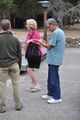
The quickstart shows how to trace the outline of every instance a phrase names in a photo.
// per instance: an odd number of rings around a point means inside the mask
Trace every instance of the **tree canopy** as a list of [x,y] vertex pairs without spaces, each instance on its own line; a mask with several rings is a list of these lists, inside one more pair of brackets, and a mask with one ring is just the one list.
[[79,0],[64,0],[62,1],[68,2],[74,5],[76,5],[78,1]]
[[0,22],[1,20],[1,19],[7,17],[5,16],[9,17],[9,13],[11,13],[9,11],[11,3],[12,5],[13,0],[0,0]]
[[[39,1],[43,1],[41,0],[0,0],[0,19],[2,15],[4,18],[7,14],[12,16],[12,20],[15,17],[17,17],[24,20],[30,18],[40,18],[38,19],[43,20],[43,10],[40,4],[36,3]],[[77,11],[78,11],[77,15],[79,15],[79,12],[77,8],[77,10],[75,10],[76,7],[73,6],[77,6],[75,5],[80,4],[80,0],[57,0],[59,1],[55,0],[49,0],[51,4],[48,9],[49,16],[50,15],[52,15],[58,18],[59,17],[61,16],[62,19],[64,15],[65,16],[69,11],[70,15],[68,16],[75,14],[73,13],[77,13],[74,11]],[[75,9],[73,10],[72,8],[73,8]]]
[[17,1],[19,0],[14,0],[14,4],[16,4],[17,8],[18,8],[16,12],[17,12],[18,16],[22,17],[21,16],[24,18],[31,17],[31,16],[35,17],[35,14],[41,13],[39,12],[42,10],[40,6],[38,5],[37,0],[21,0]]
[[6,8],[10,6],[13,0],[0,0],[0,8],[4,8],[2,7]]

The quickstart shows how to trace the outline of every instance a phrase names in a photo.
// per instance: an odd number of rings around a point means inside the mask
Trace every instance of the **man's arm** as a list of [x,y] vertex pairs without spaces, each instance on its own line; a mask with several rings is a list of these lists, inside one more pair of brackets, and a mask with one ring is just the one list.
[[18,60],[19,68],[21,68],[22,58],[22,52],[20,44],[18,42],[17,55],[18,53],[18,58],[19,62]]
[[48,49],[50,49],[52,46],[48,44],[45,40],[39,40],[35,42],[41,43],[40,44]]

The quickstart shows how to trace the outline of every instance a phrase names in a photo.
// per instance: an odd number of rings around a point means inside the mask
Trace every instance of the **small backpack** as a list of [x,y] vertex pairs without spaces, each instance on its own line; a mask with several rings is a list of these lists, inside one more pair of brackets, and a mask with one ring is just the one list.
[[38,54],[39,48],[39,46],[37,44],[30,42],[28,45],[25,56],[27,59],[34,58],[36,58],[36,60],[39,56],[39,52]]

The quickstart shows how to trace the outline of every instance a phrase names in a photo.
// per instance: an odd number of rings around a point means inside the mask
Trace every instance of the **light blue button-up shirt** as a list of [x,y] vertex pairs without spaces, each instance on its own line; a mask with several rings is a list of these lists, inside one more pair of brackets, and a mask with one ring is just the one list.
[[46,61],[47,59],[47,64],[54,65],[61,65],[63,62],[63,57],[65,46],[65,35],[63,31],[62,29],[61,31],[61,29],[57,27],[54,32],[52,32],[51,36],[48,41],[48,42],[52,47],[49,49],[47,49],[47,56]]

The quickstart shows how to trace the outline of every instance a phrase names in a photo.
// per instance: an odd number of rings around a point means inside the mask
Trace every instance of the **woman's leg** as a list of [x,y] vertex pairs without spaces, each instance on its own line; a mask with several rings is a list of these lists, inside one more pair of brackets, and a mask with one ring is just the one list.
[[27,71],[30,76],[32,80],[32,86],[33,88],[37,87],[41,87],[40,86],[37,80],[36,75],[34,68],[28,68]]

